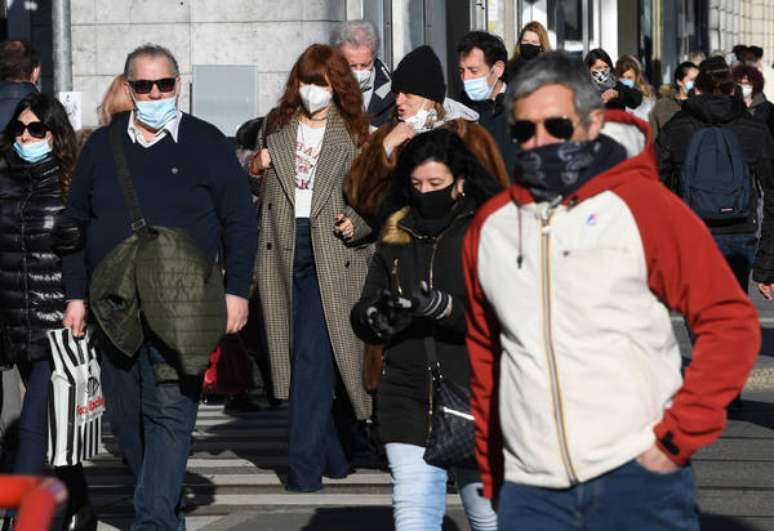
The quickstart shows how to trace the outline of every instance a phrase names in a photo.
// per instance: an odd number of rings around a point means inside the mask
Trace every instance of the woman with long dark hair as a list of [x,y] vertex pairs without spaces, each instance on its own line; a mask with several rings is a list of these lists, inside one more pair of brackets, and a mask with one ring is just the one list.
[[[342,53],[326,45],[313,45],[306,49],[293,67],[278,107],[267,116],[259,143],[263,147],[254,158],[250,168],[259,200],[260,218],[259,252],[256,266],[257,284],[271,365],[274,395],[289,400],[289,471],[286,489],[307,492],[322,489],[322,477],[345,477],[351,470],[337,433],[332,410],[334,396],[350,403],[359,421],[370,417],[371,401],[361,382],[363,344],[355,337],[348,320],[348,311],[358,298],[366,275],[370,247],[363,243],[372,230],[346,202],[342,189],[343,180],[368,133],[368,117],[363,113],[361,92]],[[336,392],[340,383],[345,392]]]
[[636,109],[642,104],[643,94],[636,88],[627,86],[616,78],[613,62],[605,50],[599,48],[590,51],[583,60],[589,70],[592,80],[599,92],[601,98],[607,109]]
[[[5,325],[12,347],[0,361],[0,365],[17,364],[25,384],[26,391],[19,424],[19,442],[14,467],[14,474],[40,474],[45,467],[48,442],[48,398],[51,373],[51,354],[47,331],[61,328],[65,305],[61,261],[52,248],[52,230],[55,219],[64,207],[64,197],[68,190],[78,152],[76,138],[65,110],[58,100],[43,94],[33,94],[24,98],[18,105],[0,140],[0,315]],[[85,479],[81,465],[57,468],[56,473],[66,483],[70,498],[64,530],[92,530],[97,528],[97,520],[89,503]]]
[[[402,150],[384,206],[391,213],[384,226],[360,299],[351,312],[352,324],[359,337],[371,344],[385,344],[384,368],[377,392],[376,415],[380,439],[385,445],[393,482],[393,505],[396,531],[440,530],[445,508],[447,471],[425,463],[423,456],[430,427],[431,396],[428,349],[434,349],[444,378],[461,386],[469,387],[470,369],[466,345],[465,296],[461,249],[465,232],[479,206],[503,189],[500,182],[485,170],[459,135],[445,127],[414,137]],[[479,494],[481,485],[478,470],[472,465],[452,468],[473,531],[496,530],[496,516],[489,502]]]

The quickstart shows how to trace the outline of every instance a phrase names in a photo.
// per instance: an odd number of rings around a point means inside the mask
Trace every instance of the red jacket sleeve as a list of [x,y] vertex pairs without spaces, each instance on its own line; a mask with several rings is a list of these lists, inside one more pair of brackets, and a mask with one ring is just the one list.
[[496,318],[481,289],[478,276],[478,251],[482,224],[486,220],[486,206],[474,220],[467,232],[463,246],[463,263],[468,302],[466,315],[468,332],[466,339],[471,365],[471,411],[475,419],[476,437],[476,455],[484,488],[484,496],[491,499],[496,499],[496,494],[502,482],[503,472],[503,461],[502,442],[497,405],[499,378],[499,363],[501,352],[499,341],[499,329]]
[[720,435],[726,423],[726,407],[742,389],[753,367],[760,348],[760,328],[756,309],[741,288],[705,225],[679,198],[657,183],[645,182],[639,185],[627,187],[620,195],[628,204],[637,222],[643,243],[650,289],[670,308],[682,313],[695,336],[692,360],[684,375],[684,381],[662,419],[654,428],[659,448],[677,464],[684,464],[695,451],[714,442]]

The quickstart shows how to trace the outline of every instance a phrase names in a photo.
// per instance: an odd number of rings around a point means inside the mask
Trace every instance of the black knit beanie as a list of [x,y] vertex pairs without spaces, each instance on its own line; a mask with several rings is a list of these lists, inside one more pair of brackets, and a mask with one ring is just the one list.
[[392,74],[392,89],[394,93],[402,92],[421,96],[442,104],[445,98],[446,88],[440,60],[430,46],[424,45],[415,49],[402,58],[399,64]]

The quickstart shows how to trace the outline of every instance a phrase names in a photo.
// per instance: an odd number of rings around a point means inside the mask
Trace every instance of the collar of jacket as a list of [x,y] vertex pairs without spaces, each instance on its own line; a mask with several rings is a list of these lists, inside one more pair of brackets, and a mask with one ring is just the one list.
[[[627,183],[636,178],[659,180],[653,144],[652,131],[646,123],[630,113],[620,110],[607,110],[604,116],[605,124],[612,124],[621,131],[633,136],[640,135],[644,147],[637,153],[630,153],[627,160],[592,178],[568,197],[562,199],[562,204],[571,208],[588,198],[616,188]],[[528,189],[518,184],[513,184],[509,190],[512,200],[519,206],[535,202],[535,199]]]
[[719,96],[702,94],[690,98],[683,103],[682,110],[698,121],[703,123],[712,125],[717,124],[726,124],[734,121],[742,117],[747,113],[747,109],[742,99],[736,96]]
[[493,101],[491,98],[481,101],[474,101],[470,99],[464,89],[460,92],[459,102],[475,111],[481,115],[485,113],[491,113],[492,118],[500,114],[506,109],[504,104],[506,92],[500,92]]
[[5,98],[23,98],[29,94],[38,92],[37,86],[31,82],[25,81],[16,82],[10,81],[2,81],[0,84],[0,99]]
[[[391,83],[391,77],[389,71],[380,59],[376,58],[374,63],[375,75],[373,88],[374,92],[374,96],[378,96],[377,91],[383,86],[388,83]],[[393,92],[390,90],[387,96],[383,99],[387,99],[387,97]]]
[[[433,237],[420,234],[416,227],[415,213],[409,205],[404,207],[390,215],[384,225],[382,230],[381,241],[386,244],[399,245],[406,245],[411,243],[412,239],[432,239]],[[444,231],[451,227],[459,220],[472,217],[475,213],[475,207],[470,199],[464,198],[455,207],[458,211],[452,218],[448,226]]]
[[49,154],[45,159],[36,163],[32,164],[27,163],[23,160],[12,150],[8,150],[6,154],[5,159],[11,174],[14,178],[27,179],[31,177],[32,180],[39,181],[57,174],[60,168],[59,161],[53,154]]

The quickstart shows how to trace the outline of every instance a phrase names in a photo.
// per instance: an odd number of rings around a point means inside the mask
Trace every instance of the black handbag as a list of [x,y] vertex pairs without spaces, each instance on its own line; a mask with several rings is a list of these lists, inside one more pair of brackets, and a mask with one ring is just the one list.
[[455,466],[470,468],[477,468],[474,454],[475,438],[474,418],[470,412],[470,392],[468,388],[446,379],[442,373],[440,363],[436,354],[436,347],[433,337],[426,337],[425,342],[431,379],[431,407],[430,428],[423,458],[428,464],[446,469]]

